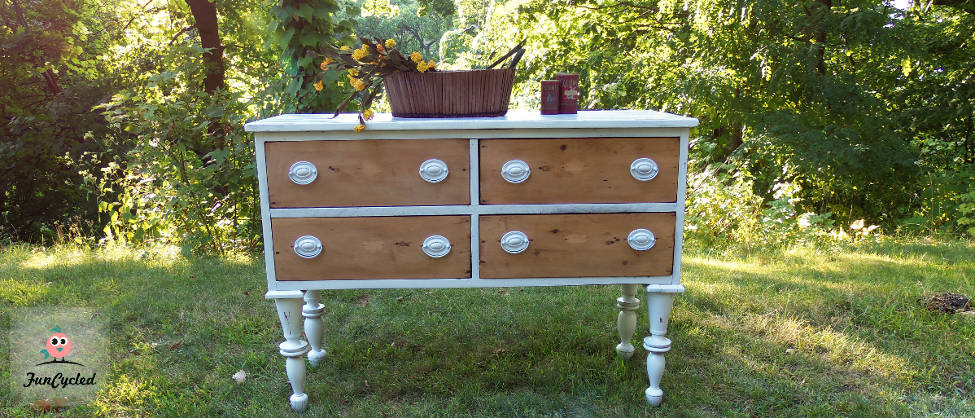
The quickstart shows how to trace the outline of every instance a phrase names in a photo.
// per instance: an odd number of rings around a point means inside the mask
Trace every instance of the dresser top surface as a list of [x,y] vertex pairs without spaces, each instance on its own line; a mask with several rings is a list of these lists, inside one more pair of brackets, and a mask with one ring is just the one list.
[[[369,130],[380,131],[438,130],[511,129],[534,129],[555,128],[570,129],[603,128],[690,128],[698,125],[698,119],[649,110],[598,110],[596,111],[580,111],[576,114],[542,115],[537,111],[509,111],[506,115],[497,117],[443,118],[397,118],[387,113],[377,114],[367,124]],[[249,132],[302,132],[325,131],[351,131],[358,123],[357,113],[344,113],[334,118],[329,114],[287,114],[247,123],[244,129]]]

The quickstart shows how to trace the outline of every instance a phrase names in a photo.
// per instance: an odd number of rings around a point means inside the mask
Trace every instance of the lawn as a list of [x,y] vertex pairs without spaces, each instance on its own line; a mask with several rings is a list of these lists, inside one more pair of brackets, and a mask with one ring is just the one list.
[[[645,303],[638,312],[637,353],[629,362],[616,358],[615,300],[619,286],[453,290],[364,290],[323,292],[328,357],[322,368],[309,369],[307,392],[312,400],[307,416],[577,416],[844,415],[897,416],[916,415],[975,416],[975,321],[962,316],[931,313],[918,303],[919,296],[948,290],[975,296],[975,244],[957,241],[887,240],[834,250],[793,249],[749,255],[709,255],[704,248],[686,251],[683,278],[688,291],[675,304],[669,336],[675,344],[667,359],[662,408],[649,408],[644,397],[646,354],[638,342],[647,332]],[[166,250],[52,248],[18,246],[0,250],[0,336],[0,415],[31,415],[28,405],[14,403],[10,392],[9,345],[6,338],[15,308],[36,306],[86,307],[99,313],[108,324],[112,364],[106,383],[95,402],[66,409],[63,415],[293,416],[287,401],[290,390],[276,346],[283,339],[272,302],[264,300],[263,258],[249,255],[219,258],[184,258]],[[243,368],[248,378],[238,385],[230,376]]]

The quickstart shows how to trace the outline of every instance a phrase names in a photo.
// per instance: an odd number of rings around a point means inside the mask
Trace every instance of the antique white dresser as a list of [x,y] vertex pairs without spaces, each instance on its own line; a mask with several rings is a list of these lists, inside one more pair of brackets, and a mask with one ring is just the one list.
[[617,301],[620,342],[615,349],[627,359],[634,353],[638,285],[646,288],[651,336],[644,338],[649,379],[646,397],[651,404],[659,406],[663,394],[660,383],[671,341],[665,336],[674,296],[685,289],[679,284],[689,128],[698,125],[698,120],[655,111],[584,111],[574,115],[540,115],[536,112],[509,112],[505,117],[483,118],[401,119],[379,114],[362,133],[354,133],[356,115],[284,115],[246,124],[245,129],[254,133],[263,222],[268,290],[266,297],[275,301],[285,340],[279,347],[293,391],[290,405],[299,412],[307,408],[308,396],[304,391],[306,353],[311,366],[318,366],[324,359],[321,290],[375,288],[453,288],[621,284],[622,295]]

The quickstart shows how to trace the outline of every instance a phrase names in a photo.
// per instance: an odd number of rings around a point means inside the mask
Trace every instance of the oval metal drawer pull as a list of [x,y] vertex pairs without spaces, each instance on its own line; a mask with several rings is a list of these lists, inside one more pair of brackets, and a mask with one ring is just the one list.
[[428,159],[421,164],[419,170],[420,177],[424,180],[431,183],[437,183],[443,181],[447,177],[449,173],[447,165],[444,161],[437,159]]
[[638,158],[631,163],[630,170],[631,174],[636,180],[643,181],[649,181],[656,177],[659,172],[659,166],[655,161],[649,158]]
[[314,258],[321,254],[323,250],[323,245],[319,239],[310,235],[306,235],[297,238],[294,244],[294,252],[300,257],[308,259]]
[[642,228],[633,230],[628,236],[627,242],[631,248],[638,251],[646,251],[651,249],[655,244],[656,240],[654,234],[650,231]]
[[514,254],[522,253],[528,248],[530,241],[526,234],[520,231],[509,231],[502,236],[500,240],[500,244],[503,250],[509,253]]
[[306,185],[312,183],[317,177],[317,168],[311,162],[305,161],[298,161],[291,165],[288,172],[288,176],[293,183],[300,185]]
[[425,254],[432,258],[441,258],[445,256],[450,252],[451,248],[450,242],[446,237],[439,235],[433,235],[426,238],[423,242],[422,249]]
[[505,162],[501,169],[501,174],[504,179],[505,180],[510,183],[519,183],[523,182],[529,178],[531,171],[529,165],[524,161],[516,159]]

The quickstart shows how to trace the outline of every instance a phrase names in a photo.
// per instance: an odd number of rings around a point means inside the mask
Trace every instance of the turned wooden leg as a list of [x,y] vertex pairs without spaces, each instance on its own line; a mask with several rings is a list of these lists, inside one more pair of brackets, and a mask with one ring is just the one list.
[[645,392],[646,397],[649,403],[654,406],[659,406],[662,401],[663,392],[660,385],[665,368],[665,361],[664,354],[671,349],[671,340],[665,337],[674,299],[676,293],[668,292],[669,293],[651,292],[648,288],[647,300],[651,335],[644,339],[643,346],[648,351],[647,366],[649,385]]
[[308,397],[304,390],[306,374],[306,368],[303,356],[310,350],[307,342],[300,339],[301,333],[301,312],[302,298],[277,298],[275,301],[285,340],[279,346],[279,351],[286,359],[286,372],[294,393],[290,397],[290,404],[295,411],[302,412],[307,408]]
[[620,310],[617,321],[619,337],[621,342],[616,346],[617,353],[625,359],[631,358],[635,351],[631,341],[636,329],[637,317],[636,312],[641,301],[635,297],[639,285],[635,284],[622,284],[622,296],[617,299],[617,306]]
[[316,368],[322,361],[326,355],[323,345],[323,321],[322,317],[324,310],[324,306],[320,301],[320,290],[310,290],[305,291],[304,298],[305,303],[302,309],[302,314],[304,317],[304,329],[305,335],[312,349],[308,353],[308,359],[311,366]]

